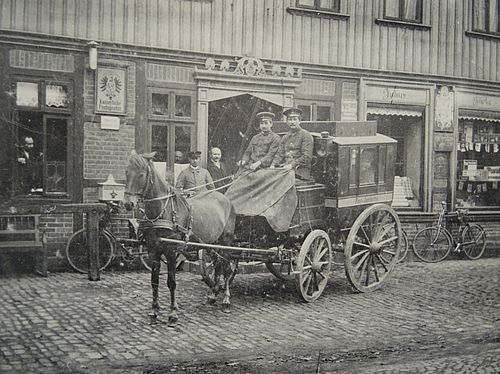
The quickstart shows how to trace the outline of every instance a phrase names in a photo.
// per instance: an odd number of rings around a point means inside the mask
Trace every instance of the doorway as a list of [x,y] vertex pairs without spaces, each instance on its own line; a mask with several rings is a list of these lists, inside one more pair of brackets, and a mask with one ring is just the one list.
[[259,124],[256,118],[256,114],[263,111],[268,111],[274,113],[277,119],[281,118],[283,107],[249,94],[246,94],[209,102],[208,126],[208,149],[215,147],[220,147],[222,154],[222,159],[233,172],[237,168],[236,164],[241,158],[252,137],[259,132]]

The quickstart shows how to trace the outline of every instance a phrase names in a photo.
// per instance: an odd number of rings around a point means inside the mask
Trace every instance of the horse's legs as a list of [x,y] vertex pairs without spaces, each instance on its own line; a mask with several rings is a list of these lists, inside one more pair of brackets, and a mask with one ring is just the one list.
[[159,287],[160,263],[161,253],[156,250],[155,251],[148,253],[152,260],[151,281],[153,301],[152,302],[152,311],[150,315],[153,322],[155,322],[159,312],[160,308],[158,297]]
[[230,280],[232,271],[231,270],[231,265],[230,261],[223,259],[223,261],[226,263],[222,264],[222,265],[224,269],[224,298],[222,304],[222,311],[226,313],[230,313],[230,306],[231,308],[230,299]]
[[177,323],[178,317],[177,312],[178,306],[175,299],[176,279],[175,281],[176,269],[176,253],[173,251],[169,251],[167,255],[168,277],[167,283],[170,293],[171,298],[170,309],[170,313],[168,318],[170,323],[173,324]]

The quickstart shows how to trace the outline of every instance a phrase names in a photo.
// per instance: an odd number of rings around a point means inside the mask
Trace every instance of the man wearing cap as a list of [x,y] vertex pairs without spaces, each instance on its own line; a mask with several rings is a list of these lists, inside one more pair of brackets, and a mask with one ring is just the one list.
[[253,171],[259,168],[266,168],[270,166],[279,148],[280,137],[271,130],[273,124],[274,114],[270,112],[261,112],[256,115],[259,120],[260,133],[254,136],[251,140],[239,164],[241,166],[245,166]]
[[297,178],[306,180],[310,179],[310,175],[313,147],[313,137],[309,132],[301,128],[300,123],[300,119],[302,112],[300,109],[292,108],[285,111],[284,114],[287,118],[287,123],[289,127],[289,131],[281,140],[279,149],[273,161],[273,166],[279,167],[280,166],[291,169],[295,169],[295,174]]
[[213,181],[208,171],[205,169],[199,166],[201,154],[201,152],[188,152],[188,158],[190,166],[183,170],[177,178],[176,187],[185,191],[188,190],[189,195],[192,196],[200,192],[214,189]]

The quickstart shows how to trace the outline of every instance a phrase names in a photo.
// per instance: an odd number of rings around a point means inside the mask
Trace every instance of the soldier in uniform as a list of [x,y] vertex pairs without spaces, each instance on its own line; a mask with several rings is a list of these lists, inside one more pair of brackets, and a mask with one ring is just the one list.
[[266,168],[271,166],[273,159],[278,151],[279,147],[280,137],[271,130],[273,124],[274,114],[270,112],[261,112],[256,115],[259,120],[260,133],[254,136],[251,140],[240,162],[238,163],[240,167],[246,167],[253,171],[259,168]]
[[273,167],[283,167],[291,169],[295,169],[295,174],[297,178],[305,180],[310,179],[310,175],[313,149],[313,137],[309,132],[301,128],[300,123],[300,119],[302,112],[300,109],[292,108],[285,111],[284,114],[287,118],[287,123],[289,127],[289,131],[281,140],[279,149],[273,161]]
[[214,189],[213,181],[208,171],[205,169],[199,166],[201,152],[197,151],[198,152],[189,152],[188,157],[190,165],[179,174],[176,184],[176,188],[183,190],[188,190],[189,195],[192,196],[202,191],[210,190]]

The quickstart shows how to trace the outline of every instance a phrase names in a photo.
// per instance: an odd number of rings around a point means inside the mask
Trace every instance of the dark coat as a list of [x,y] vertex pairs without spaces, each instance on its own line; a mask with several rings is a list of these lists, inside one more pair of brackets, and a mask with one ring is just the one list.
[[[210,159],[207,163],[207,169],[211,176],[213,181],[214,181],[214,185],[216,189],[223,186],[228,184],[231,180],[228,178],[223,180],[219,180],[232,175],[224,162],[220,162],[220,168],[215,165]],[[228,187],[219,190],[222,194],[226,191]]]

